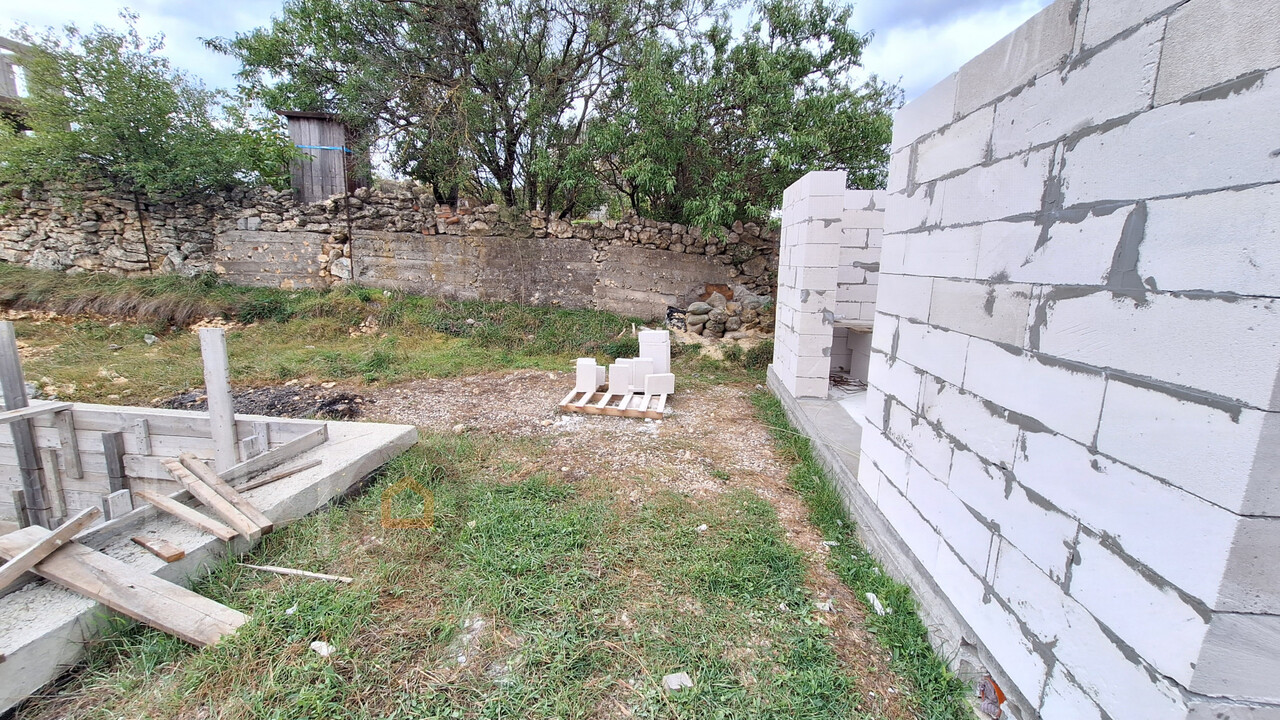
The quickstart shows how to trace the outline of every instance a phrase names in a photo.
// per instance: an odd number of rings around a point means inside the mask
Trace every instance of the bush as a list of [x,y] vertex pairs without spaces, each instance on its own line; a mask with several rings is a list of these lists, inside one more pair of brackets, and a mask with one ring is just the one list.
[[771,339],[767,339],[752,347],[746,351],[742,359],[743,366],[751,370],[765,370],[772,360],[774,352],[774,341]]
[[601,349],[605,354],[614,359],[636,357],[640,352],[638,337],[631,335],[626,336],[607,342],[602,345]]

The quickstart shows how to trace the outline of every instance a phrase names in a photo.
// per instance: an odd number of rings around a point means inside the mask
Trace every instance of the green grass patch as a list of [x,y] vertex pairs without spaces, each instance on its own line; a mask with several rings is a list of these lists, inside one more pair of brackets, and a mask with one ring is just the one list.
[[[663,492],[636,509],[615,499],[604,480],[567,481],[544,473],[511,479],[508,470],[516,461],[547,451],[544,441],[453,434],[425,436],[417,447],[391,462],[360,496],[265,537],[248,561],[351,575],[357,582],[345,585],[271,576],[225,562],[195,588],[203,594],[250,614],[253,620],[221,644],[200,651],[145,627],[120,628],[93,644],[89,661],[58,695],[27,703],[18,718],[214,717],[227,718],[588,718],[865,719],[855,681],[836,656],[804,586],[806,560],[788,543],[771,505],[745,490],[697,501]],[[385,529],[380,524],[381,493],[408,475],[434,494],[435,522],[431,529]],[[680,670],[694,676],[696,688],[671,696],[658,690],[662,675]],[[339,652],[326,660],[308,648],[317,639],[335,645]],[[472,634],[474,618],[485,620],[484,631]]]
[[883,616],[868,613],[868,628],[892,655],[892,668],[913,684],[921,717],[933,720],[971,720],[972,712],[962,698],[970,689],[948,669],[929,643],[926,630],[917,613],[915,602],[908,587],[890,578],[858,540],[855,524],[848,517],[836,488],[814,456],[809,439],[795,430],[788,421],[781,401],[767,391],[758,391],[751,396],[759,417],[769,428],[782,459],[794,463],[788,480],[802,496],[809,510],[809,519],[822,533],[825,539],[839,543],[830,554],[829,566],[860,598],[869,592],[875,593],[885,607],[892,608],[894,613]]

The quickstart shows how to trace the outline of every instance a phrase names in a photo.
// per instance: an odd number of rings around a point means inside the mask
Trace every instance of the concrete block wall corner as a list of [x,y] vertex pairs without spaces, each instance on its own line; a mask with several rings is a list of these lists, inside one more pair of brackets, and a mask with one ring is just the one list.
[[[935,639],[949,658],[966,645],[1008,692],[1007,716],[1023,720],[1280,718],[1280,371],[1280,15],[1276,0],[1059,0],[897,113],[875,276],[875,301],[855,493],[841,493],[892,530],[885,542],[920,595],[941,597],[957,633]],[[775,374],[792,397],[826,398],[823,342],[830,356],[831,316],[845,316],[835,292],[864,260],[838,252],[833,278],[823,276],[823,244],[838,244],[842,223],[829,223],[828,238],[783,219]],[[834,202],[833,179],[817,173],[789,188],[785,206],[820,211]]]

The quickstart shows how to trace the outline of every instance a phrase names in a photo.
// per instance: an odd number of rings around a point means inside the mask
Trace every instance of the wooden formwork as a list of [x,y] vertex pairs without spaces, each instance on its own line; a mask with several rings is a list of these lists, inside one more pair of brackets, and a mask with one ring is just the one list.
[[561,411],[635,418],[661,419],[664,417],[668,394],[654,395],[635,393],[618,394],[605,391],[586,391],[580,392],[575,390],[567,395],[559,405]]

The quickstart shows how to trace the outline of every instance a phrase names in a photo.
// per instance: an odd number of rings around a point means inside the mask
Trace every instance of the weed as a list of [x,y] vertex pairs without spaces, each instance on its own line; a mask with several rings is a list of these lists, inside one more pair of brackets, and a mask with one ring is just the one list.
[[628,334],[607,342],[602,345],[601,350],[604,354],[614,359],[636,357],[640,352],[638,337]]
[[809,440],[791,427],[780,400],[761,390],[752,396],[758,415],[769,427],[778,451],[795,464],[788,479],[804,499],[812,521],[828,540],[837,542],[841,552],[831,552],[830,568],[860,597],[869,592],[875,593],[886,607],[892,607],[894,612],[885,616],[869,615],[868,622],[878,641],[892,653],[894,669],[911,681],[923,716],[935,720],[969,720],[973,715],[962,698],[967,691],[965,684],[950,672],[929,643],[926,629],[918,615],[909,588],[886,575],[857,538],[855,525],[848,517],[838,492],[814,456]]

